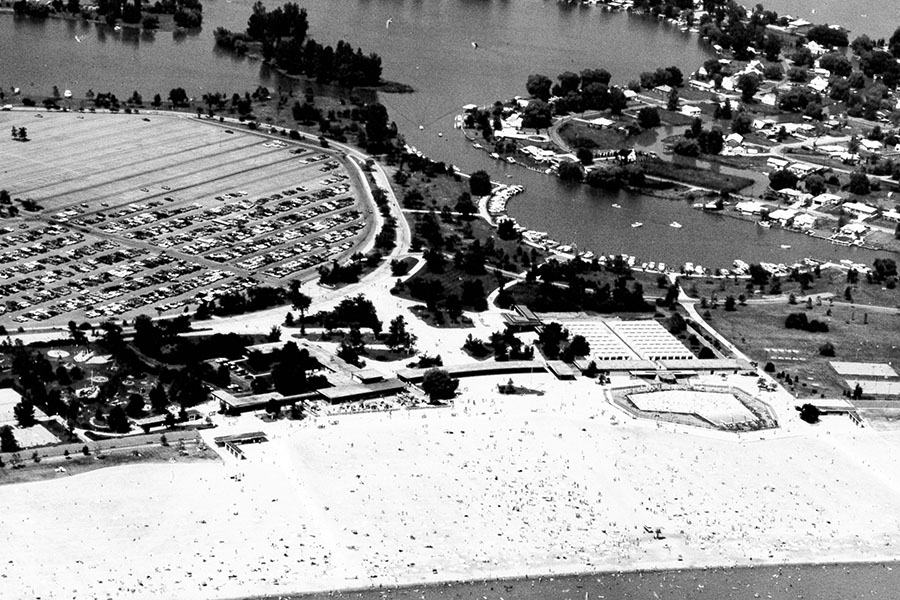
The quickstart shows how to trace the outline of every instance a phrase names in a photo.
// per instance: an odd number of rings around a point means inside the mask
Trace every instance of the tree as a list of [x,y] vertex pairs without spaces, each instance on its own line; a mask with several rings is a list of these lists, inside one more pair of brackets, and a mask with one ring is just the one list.
[[782,47],[781,39],[777,36],[772,34],[768,34],[765,39],[763,50],[766,60],[770,62],[775,62],[778,60]]
[[17,131],[17,139],[20,141],[28,141],[27,129],[24,127],[20,127]]
[[170,102],[175,106],[186,106],[188,101],[188,97],[186,92],[183,88],[179,87],[171,90],[168,97]]
[[794,189],[798,181],[798,177],[792,172],[786,169],[782,169],[773,172],[769,176],[770,182],[770,186],[773,190]]
[[577,161],[564,161],[558,166],[557,171],[559,178],[564,181],[581,181],[584,176],[584,171],[582,165]]
[[397,351],[411,352],[416,341],[416,336],[407,331],[405,318],[401,315],[390,321],[388,335],[385,341],[386,345],[392,350]]
[[471,174],[469,183],[471,195],[477,197],[489,195],[491,192],[492,186],[489,174],[482,169]]
[[583,165],[588,166],[592,164],[594,159],[593,153],[590,149],[584,148],[580,148],[576,151],[576,155],[578,159]]
[[132,418],[140,418],[143,414],[145,403],[144,399],[138,393],[134,393],[129,396],[128,404],[126,406],[125,411],[128,416]]
[[36,423],[33,403],[26,399],[22,399],[19,403],[14,406],[14,415],[19,426],[24,428],[33,426]]
[[734,296],[728,295],[725,300],[724,307],[725,311],[736,311],[736,301]]
[[672,111],[677,111],[678,108],[679,96],[677,89],[673,87],[668,94],[667,99],[667,110]]
[[290,285],[289,294],[289,298],[294,308],[300,311],[301,315],[301,335],[305,335],[305,323],[306,313],[311,304],[311,298],[300,291],[301,282],[296,280],[292,280]]
[[538,340],[541,345],[542,351],[547,358],[553,359],[557,357],[559,353],[559,345],[568,338],[568,331],[564,329],[560,323],[556,322],[550,322],[542,327],[539,333]]
[[10,426],[7,425],[0,428],[0,452],[8,453],[11,452],[17,452],[20,448],[18,443]]
[[471,194],[468,192],[462,192],[460,195],[454,207],[455,211],[462,214],[465,219],[471,218],[478,210],[478,208],[472,200]]
[[447,371],[442,369],[432,368],[425,372],[420,386],[433,402],[446,399],[452,399],[455,395],[456,390],[459,384],[458,380],[451,377]]
[[550,99],[550,93],[553,83],[549,78],[543,75],[529,75],[526,85],[526,89],[531,96],[538,98],[545,102]]
[[749,134],[752,130],[752,120],[750,116],[744,112],[740,112],[734,116],[731,127],[732,132],[743,135]]
[[870,189],[870,183],[865,173],[860,171],[856,171],[851,173],[849,178],[848,191],[853,194],[864,195],[869,193]]
[[522,128],[532,128],[536,130],[542,129],[550,127],[552,120],[552,111],[549,105],[545,102],[541,100],[533,100],[524,108],[522,119]]
[[659,126],[661,122],[660,116],[658,110],[655,106],[644,106],[638,113],[638,123],[642,129],[648,129]]
[[826,342],[819,347],[819,355],[827,357],[835,357],[835,349],[834,345],[830,342]]
[[124,409],[120,406],[115,406],[110,412],[107,417],[107,424],[112,431],[118,433],[127,433],[131,428],[130,423]]
[[746,73],[738,78],[737,86],[741,93],[742,101],[749,104],[759,89],[759,78],[754,74],[750,73]]
[[161,382],[159,382],[150,390],[149,399],[153,412],[158,414],[164,412],[168,405],[168,397],[164,388]]
[[806,403],[800,408],[800,418],[804,421],[811,424],[817,423],[820,418],[821,412],[814,404]]
[[805,186],[807,191],[815,196],[822,194],[826,190],[825,181],[823,177],[817,174],[812,174],[807,177],[805,181]]
[[850,60],[842,54],[835,52],[831,52],[820,57],[819,61],[820,67],[831,72],[831,75],[836,76],[845,77],[849,76],[853,69]]

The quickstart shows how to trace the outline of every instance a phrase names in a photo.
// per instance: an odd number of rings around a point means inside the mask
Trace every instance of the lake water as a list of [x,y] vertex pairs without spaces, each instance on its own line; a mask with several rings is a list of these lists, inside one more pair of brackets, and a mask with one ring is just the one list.
[[[687,209],[686,205],[623,192],[615,194],[560,183],[552,178],[493,160],[471,148],[465,138],[452,128],[453,118],[465,103],[487,104],[525,92],[524,85],[529,74],[540,73],[553,77],[564,71],[602,67],[612,72],[614,81],[624,84],[644,71],[674,64],[688,74],[711,54],[703,42],[657,19],[557,3],[551,0],[440,0],[400,2],[396,0],[311,0],[301,4],[309,11],[312,35],[322,42],[333,43],[342,38],[383,57],[385,78],[407,83],[417,90],[415,94],[381,96],[408,142],[432,157],[456,165],[467,172],[485,168],[495,180],[525,185],[526,193],[513,199],[509,213],[525,226],[548,232],[552,238],[600,253],[629,253],[642,259],[678,264],[688,260],[708,267],[729,266],[734,258],[788,263],[809,256],[824,258],[851,256],[870,262],[871,253],[834,247],[822,241]],[[89,89],[127,95],[136,89],[147,98],[180,86],[196,97],[207,91],[231,92],[251,89],[261,82],[276,89],[281,79],[256,61],[232,57],[214,49],[212,31],[218,26],[242,30],[253,6],[251,0],[207,0],[204,5],[204,29],[193,34],[115,32],[103,26],[54,20],[39,22],[0,14],[0,87],[16,86],[38,98],[49,94],[53,84],[82,96]],[[667,226],[674,219],[685,225],[681,230]],[[645,223],[639,230],[629,226],[636,220]],[[281,3],[268,0],[270,8]]]
[[863,563],[859,564],[759,566],[752,568],[714,568],[667,571],[606,573],[505,580],[482,580],[444,584],[312,594],[281,596],[286,600],[421,600],[499,600],[503,598],[521,600],[695,600],[707,598],[713,600],[855,600],[863,598],[896,598],[900,583],[900,566],[896,563]]
[[887,0],[768,0],[763,3],[766,9],[774,10],[780,15],[789,15],[816,23],[840,25],[851,30],[850,40],[864,33],[874,39],[881,37],[888,39],[900,24],[900,3]]

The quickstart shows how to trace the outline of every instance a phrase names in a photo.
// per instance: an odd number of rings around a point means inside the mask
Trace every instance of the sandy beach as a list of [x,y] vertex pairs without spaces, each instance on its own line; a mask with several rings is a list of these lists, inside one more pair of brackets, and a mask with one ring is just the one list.
[[736,435],[633,420],[604,402],[598,385],[576,382],[553,394],[555,381],[541,374],[530,383],[549,392],[543,396],[501,397],[491,390],[501,378],[464,381],[465,392],[454,408],[336,417],[313,422],[265,424],[248,415],[214,431],[263,429],[272,436],[269,443],[244,447],[250,459],[223,463],[143,465],[106,469],[55,481],[0,487],[0,525],[5,537],[4,598],[218,598],[447,580],[606,570],[797,562],[883,560],[900,559],[900,487],[892,457],[900,446],[900,434],[855,428],[846,418],[827,419],[818,427],[789,426],[773,433]]

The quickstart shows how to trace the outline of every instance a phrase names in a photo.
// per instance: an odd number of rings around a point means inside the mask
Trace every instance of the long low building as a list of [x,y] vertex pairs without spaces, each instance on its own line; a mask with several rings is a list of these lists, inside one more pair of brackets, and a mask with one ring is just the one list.
[[[444,367],[441,368],[447,371],[450,376],[458,378],[473,376],[498,375],[537,372],[546,372],[546,364],[541,361],[506,361],[502,362],[494,362],[474,363]],[[420,383],[428,369],[411,369],[407,368],[398,370],[397,375],[400,380],[410,383]]]
[[214,390],[210,395],[220,403],[221,412],[228,414],[238,414],[251,411],[264,409],[270,400],[274,400],[281,408],[301,401],[319,398],[318,392],[314,391],[296,395],[284,396],[277,392],[272,392],[243,396],[236,396],[224,390]]
[[317,391],[318,396],[331,404],[363,400],[388,396],[396,394],[406,389],[406,384],[399,379],[393,378],[382,381],[378,381],[366,384],[350,384],[321,389]]

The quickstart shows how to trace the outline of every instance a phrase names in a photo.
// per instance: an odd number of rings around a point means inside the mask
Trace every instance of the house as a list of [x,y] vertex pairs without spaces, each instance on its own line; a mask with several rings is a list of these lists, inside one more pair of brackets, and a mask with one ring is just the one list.
[[886,219],[891,221],[900,222],[900,212],[893,210],[887,210],[882,212],[882,217]]
[[807,49],[811,52],[813,56],[819,56],[828,52],[828,48],[814,41],[811,41],[806,44]]
[[743,143],[744,137],[740,134],[736,133],[732,133],[724,138],[724,143],[732,147],[739,146]]
[[778,194],[785,198],[792,203],[800,202],[804,203],[812,198],[811,194],[806,193],[792,188],[785,188],[778,191]]
[[798,211],[793,209],[777,209],[769,213],[768,217],[771,220],[779,222],[783,226],[789,226],[798,213]]
[[788,169],[796,175],[802,178],[810,175],[822,169],[823,168],[815,165],[807,164],[798,164],[800,163],[791,165]]
[[714,89],[714,83],[709,81],[702,81],[695,79],[691,79],[688,83],[689,86],[697,90],[712,92]]
[[852,214],[857,215],[861,220],[872,216],[877,212],[876,208],[861,203],[853,202],[843,202],[842,208]]
[[671,93],[673,88],[667,85],[662,85],[654,87],[652,91],[662,96],[667,97]]
[[591,128],[601,129],[610,127],[614,125],[616,121],[603,117],[600,117],[586,121],[588,125]]
[[841,199],[841,197],[837,195],[828,193],[823,193],[811,199],[811,205],[814,207],[820,207],[825,205],[829,205],[838,203]]
[[827,79],[821,76],[817,76],[808,83],[808,87],[819,93],[823,93],[828,87],[829,83]]
[[761,214],[766,207],[762,204],[758,202],[754,201],[743,201],[736,204],[735,208],[740,212],[746,214],[756,215]]
[[770,157],[767,161],[767,167],[776,170],[781,170],[787,168],[791,164],[790,161],[774,157]]
[[883,148],[882,142],[875,140],[866,139],[862,139],[858,141],[862,147],[871,152],[877,152]]
[[759,96],[759,101],[763,104],[769,106],[775,106],[777,102],[777,97],[775,93],[770,92]]
[[816,219],[814,216],[807,213],[802,213],[797,215],[793,219],[793,226],[803,231],[809,230],[815,228]]
[[686,116],[695,118],[701,116],[701,109],[696,106],[686,105],[681,107],[680,112]]
[[869,228],[866,224],[855,222],[846,225],[840,229],[841,233],[847,235],[854,236],[858,238],[864,236],[868,232]]

